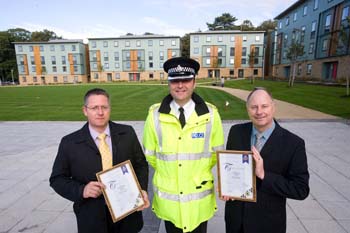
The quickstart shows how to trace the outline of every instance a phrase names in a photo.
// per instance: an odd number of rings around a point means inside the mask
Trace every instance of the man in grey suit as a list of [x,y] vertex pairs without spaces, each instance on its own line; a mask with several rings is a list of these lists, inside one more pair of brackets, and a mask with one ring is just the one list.
[[302,200],[308,196],[309,192],[309,177],[304,140],[280,126],[274,119],[275,105],[271,95],[265,88],[255,88],[248,96],[246,105],[248,114],[251,122],[232,126],[229,133],[226,150],[251,150],[256,164],[255,172],[257,179],[257,202],[253,203],[234,200],[230,200],[226,197],[225,213],[226,233],[282,233],[286,232],[286,198]]
[[[50,179],[50,185],[58,194],[74,203],[73,208],[77,218],[78,232],[85,233],[135,233],[140,231],[143,225],[142,213],[139,211],[133,213],[121,220],[113,224],[113,222],[102,194],[103,184],[97,181],[96,174],[101,171],[127,160],[131,161],[142,190],[143,198],[146,204],[138,210],[142,210],[148,207],[149,203],[147,194],[148,174],[148,165],[137,137],[132,127],[127,125],[117,124],[110,121],[110,102],[108,93],[102,89],[96,88],[88,91],[84,98],[83,112],[88,121],[81,129],[62,138],[53,167]],[[99,147],[103,145],[107,153],[107,159],[102,159]]]

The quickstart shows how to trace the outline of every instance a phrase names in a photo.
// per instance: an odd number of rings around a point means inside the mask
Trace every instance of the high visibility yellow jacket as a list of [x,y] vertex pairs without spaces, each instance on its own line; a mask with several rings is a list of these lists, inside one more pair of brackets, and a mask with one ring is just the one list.
[[196,228],[199,224],[210,219],[214,214],[217,208],[215,199],[214,180],[211,170],[216,163],[216,156],[215,151],[223,148],[224,139],[221,119],[215,106],[204,102],[197,94],[193,93],[192,99],[195,103],[195,110],[186,122],[186,124],[183,129],[178,119],[171,111],[170,104],[172,98],[169,94],[163,101],[150,107],[144,129],[143,142],[146,158],[155,171],[153,179],[154,196],[152,205],[152,209],[159,218],[172,222],[176,227],[181,228],[185,232],[191,231]]

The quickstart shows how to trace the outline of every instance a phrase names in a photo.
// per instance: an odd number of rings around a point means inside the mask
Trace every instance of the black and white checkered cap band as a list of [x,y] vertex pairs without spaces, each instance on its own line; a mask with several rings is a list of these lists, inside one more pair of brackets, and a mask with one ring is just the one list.
[[189,73],[195,74],[196,72],[194,71],[196,70],[190,67],[183,67],[179,65],[177,67],[171,68],[168,70],[168,75],[171,76],[173,75],[171,74],[175,74],[175,75],[179,73],[183,73],[181,72],[186,73],[184,72]]
[[193,75],[187,75],[183,76],[168,76],[168,80],[170,81],[173,80],[192,79],[196,76]]

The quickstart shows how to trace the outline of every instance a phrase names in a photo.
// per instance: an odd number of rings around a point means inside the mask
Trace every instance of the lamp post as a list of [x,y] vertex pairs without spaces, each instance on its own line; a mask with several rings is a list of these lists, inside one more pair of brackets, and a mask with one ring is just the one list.
[[15,70],[11,69],[12,82],[13,86],[15,84],[14,81],[13,71]]

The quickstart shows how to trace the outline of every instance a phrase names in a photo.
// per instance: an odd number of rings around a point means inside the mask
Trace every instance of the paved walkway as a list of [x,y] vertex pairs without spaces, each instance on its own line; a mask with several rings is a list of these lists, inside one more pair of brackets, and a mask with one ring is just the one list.
[[[276,105],[276,109],[275,118],[278,119],[323,119],[321,120],[327,119],[331,120],[332,119],[339,119],[339,117],[327,114],[314,110],[293,104],[286,102],[278,100],[275,100]],[[215,89],[222,90],[237,97],[238,98],[243,100],[246,101],[247,97],[250,92],[250,91],[243,90],[224,87],[224,88],[216,86],[204,86],[206,87]]]
[[[72,233],[76,232],[75,216],[72,212],[72,204],[59,196],[49,187],[48,179],[61,137],[81,127],[85,122],[0,122],[0,232],[49,233]],[[304,121],[281,121],[282,125],[305,139],[309,166],[311,176],[310,180],[311,192],[309,197],[304,201],[288,200],[288,233],[338,233],[350,232],[350,126],[341,121]],[[218,201],[219,208],[214,218],[209,221],[208,233],[224,233],[224,205],[223,201]],[[164,227],[149,209],[145,213],[145,226],[141,233],[165,233]],[[138,122],[122,122],[132,125],[135,129],[140,140],[141,140],[144,121]],[[230,126],[242,121],[225,121],[223,125],[226,139]]]

